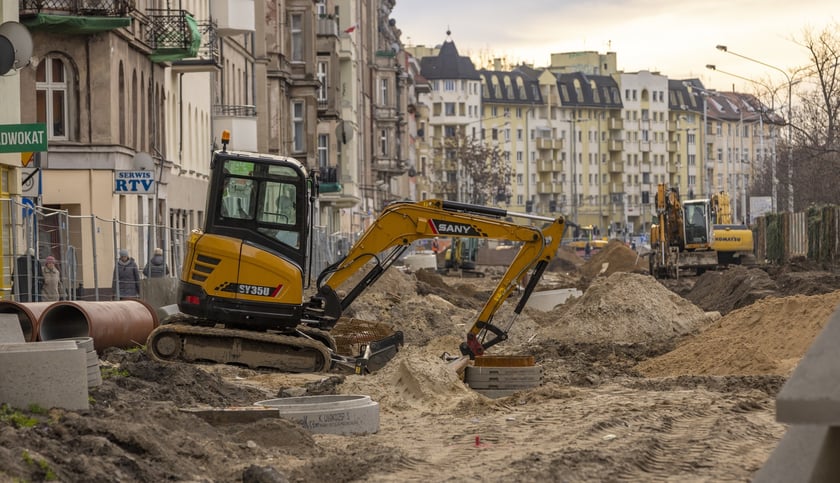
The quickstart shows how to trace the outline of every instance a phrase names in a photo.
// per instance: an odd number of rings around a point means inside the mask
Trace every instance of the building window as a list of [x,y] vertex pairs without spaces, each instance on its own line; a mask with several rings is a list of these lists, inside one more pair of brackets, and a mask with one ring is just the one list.
[[327,62],[319,61],[317,65],[317,77],[319,82],[319,86],[317,96],[317,100],[320,102],[326,102],[327,100],[328,81],[327,72]]
[[455,81],[450,79],[451,80],[444,80],[444,90],[450,92],[455,91]]
[[297,153],[305,151],[304,126],[305,118],[304,120],[305,105],[303,101],[292,101],[292,121],[293,143],[293,151]]
[[294,61],[301,62],[304,60],[303,51],[303,16],[300,14],[292,14],[290,17],[290,29],[291,51],[291,60]]
[[387,157],[389,153],[388,148],[388,131],[385,129],[380,129],[380,155]]
[[69,130],[69,115],[68,111],[69,103],[68,97],[72,91],[69,84],[71,77],[67,65],[63,59],[56,57],[48,57],[38,64],[36,75],[36,120],[47,125],[48,140],[68,140]]
[[318,146],[317,150],[318,164],[319,168],[324,172],[329,165],[329,154],[328,150],[329,144],[329,136],[326,134],[320,134],[318,137]]
[[456,114],[455,107],[455,103],[451,102],[446,102],[444,105],[445,110],[444,115],[447,116],[455,116]]
[[380,80],[380,104],[383,106],[387,106],[389,103],[389,81],[386,77]]

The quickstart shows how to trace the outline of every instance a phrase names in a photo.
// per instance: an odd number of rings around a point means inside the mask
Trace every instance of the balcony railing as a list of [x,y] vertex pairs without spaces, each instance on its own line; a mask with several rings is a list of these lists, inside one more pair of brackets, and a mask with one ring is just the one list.
[[125,17],[134,10],[134,0],[19,0],[19,15],[22,17],[39,14],[61,14],[86,17]]
[[200,33],[197,32],[197,28],[192,28],[188,22],[189,13],[184,10],[154,9],[147,9],[145,13],[149,20],[149,27],[146,33],[147,41],[152,48],[159,51],[168,50],[175,50],[189,52],[194,50],[197,54],[198,48],[195,37],[198,33],[200,41]]
[[256,117],[256,106],[252,105],[213,105],[213,115],[218,116],[245,117]]

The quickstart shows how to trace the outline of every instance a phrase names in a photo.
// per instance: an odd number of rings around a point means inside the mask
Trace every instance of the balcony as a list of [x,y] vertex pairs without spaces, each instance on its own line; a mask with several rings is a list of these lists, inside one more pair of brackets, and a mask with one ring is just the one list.
[[201,38],[201,44],[194,58],[186,58],[172,62],[172,71],[176,73],[213,72],[221,70],[220,60],[219,43],[217,33],[217,28],[215,22],[209,21],[197,23]]
[[537,192],[541,194],[558,194],[562,193],[562,184],[559,182],[550,182],[542,181],[537,183]]
[[676,163],[669,163],[667,167],[667,172],[670,174],[677,174],[678,170]]
[[623,119],[619,118],[610,118],[608,124],[608,129],[611,130],[623,130],[624,126],[624,124]]
[[319,188],[320,193],[334,193],[342,191],[339,167],[320,167]]
[[382,159],[375,159],[372,165],[371,169],[376,172],[383,172],[395,176],[403,175],[406,171],[406,164],[404,161],[390,158],[384,158]]
[[611,194],[615,194],[624,193],[624,184],[621,182],[611,182],[609,185],[609,191]]
[[667,145],[667,151],[670,152],[677,152],[678,150],[678,143],[674,142],[668,142]]
[[130,14],[134,9],[134,2],[130,0],[19,0],[19,12],[20,22],[32,30],[41,30],[71,34],[91,34],[131,26],[131,20]]
[[197,57],[201,46],[202,38],[197,21],[185,10],[153,9],[147,9],[148,27],[146,31],[146,40],[153,50],[150,59],[154,62],[168,62]]
[[543,138],[536,138],[536,148],[543,150],[549,150],[553,149],[555,150],[559,150],[563,149],[563,141],[559,139]]
[[254,0],[211,0],[211,10],[218,26],[218,31],[220,36],[229,36],[252,32],[255,32],[255,13]]
[[623,161],[609,161],[608,166],[607,164],[608,170],[608,172],[613,173],[623,173],[624,171],[624,165]]
[[667,121],[667,130],[672,132],[678,130],[678,125],[677,121]]
[[623,151],[623,141],[621,140],[609,140],[608,143],[608,150],[611,151],[619,151],[619,152]]
[[316,26],[316,34],[320,36],[338,36],[338,27],[337,20],[332,18],[318,18]]
[[639,141],[639,151],[642,152],[650,152],[651,148],[651,144],[650,141]]
[[223,130],[227,130],[231,132],[231,140],[229,148],[232,150],[256,152],[258,150],[257,145],[257,115],[255,106],[245,105],[215,105],[213,108],[213,116],[214,130],[219,133]]
[[537,160],[537,172],[558,172],[562,171],[562,164],[555,160],[550,159],[546,160]]

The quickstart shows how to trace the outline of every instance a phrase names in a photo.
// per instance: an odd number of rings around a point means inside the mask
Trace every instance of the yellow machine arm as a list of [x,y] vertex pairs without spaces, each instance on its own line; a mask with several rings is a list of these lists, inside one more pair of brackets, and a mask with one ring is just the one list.
[[[318,280],[319,291],[310,304],[311,309],[321,315],[337,317],[364,289],[375,281],[416,240],[440,236],[477,238],[503,240],[522,244],[519,251],[477,317],[461,347],[462,354],[472,357],[483,354],[485,349],[507,338],[507,331],[491,324],[492,318],[502,304],[528,275],[526,285],[515,311],[517,315],[524,309],[525,304],[549,262],[555,255],[564,233],[566,222],[562,216],[555,219],[525,214],[516,214],[500,209],[434,199],[425,201],[395,203],[386,208],[349,251],[346,257],[324,270]],[[376,265],[340,301],[334,290],[365,266],[372,258]],[[510,215],[545,223],[542,228],[505,221]],[[485,341],[488,332],[493,333],[495,337]],[[390,250],[381,260],[379,254]]]

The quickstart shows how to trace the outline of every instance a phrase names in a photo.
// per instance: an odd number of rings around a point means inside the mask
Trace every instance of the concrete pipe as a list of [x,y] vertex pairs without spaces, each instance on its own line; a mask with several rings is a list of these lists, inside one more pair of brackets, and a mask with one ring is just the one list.
[[34,342],[38,340],[39,334],[39,321],[42,313],[55,302],[35,302],[23,303],[11,301],[0,301],[0,313],[13,314],[18,317],[25,341],[30,342]]
[[40,338],[44,341],[80,337],[92,337],[96,351],[109,347],[129,348],[144,345],[149,335],[158,325],[158,319],[153,308],[141,300],[97,301],[71,301],[57,302],[44,311],[39,321]]

